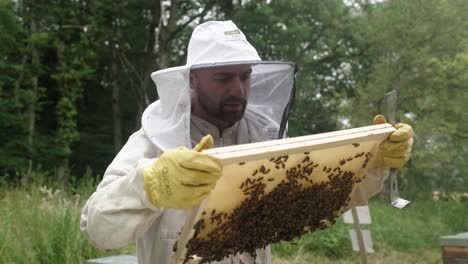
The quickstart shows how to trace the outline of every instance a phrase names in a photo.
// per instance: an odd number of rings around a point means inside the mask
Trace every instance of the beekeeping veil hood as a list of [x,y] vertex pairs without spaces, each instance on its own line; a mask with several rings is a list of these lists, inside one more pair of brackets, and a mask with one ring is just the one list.
[[295,64],[286,62],[272,62],[262,61],[254,47],[247,41],[245,36],[232,21],[210,21],[197,26],[193,32],[188,47],[186,65],[161,70],[152,73],[151,77],[156,84],[158,93],[160,99],[149,106],[145,111],[142,117],[142,127],[153,143],[162,150],[182,146],[191,147],[190,128],[191,98],[189,76],[191,69],[240,64],[252,64],[251,85],[246,112],[251,111],[261,115],[270,120],[272,125],[278,128],[278,138],[283,137],[289,111],[294,95]]

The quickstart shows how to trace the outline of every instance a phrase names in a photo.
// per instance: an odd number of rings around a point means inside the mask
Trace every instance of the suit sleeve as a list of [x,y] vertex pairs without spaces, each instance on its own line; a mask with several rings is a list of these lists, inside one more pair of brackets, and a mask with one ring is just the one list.
[[152,158],[159,156],[160,152],[140,130],[133,134],[109,166],[105,172],[102,180],[95,191],[87,201],[82,211],[80,225],[80,229],[88,240],[95,246],[103,250],[111,250],[121,248],[126,246],[143,235],[152,224],[162,213],[162,209],[157,208],[147,199],[144,186],[142,170],[154,162]]

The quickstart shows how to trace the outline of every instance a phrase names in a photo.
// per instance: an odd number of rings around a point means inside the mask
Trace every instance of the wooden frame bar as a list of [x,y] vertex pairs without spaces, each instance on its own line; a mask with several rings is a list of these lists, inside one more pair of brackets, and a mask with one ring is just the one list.
[[[307,151],[316,151],[343,145],[375,140],[381,142],[385,140],[389,134],[396,130],[391,124],[381,124],[350,129],[326,133],[290,138],[224,147],[205,150],[203,152],[212,155],[221,159],[224,165],[241,162],[263,159],[271,157],[278,156]],[[202,203],[191,211],[181,231],[177,244],[177,250],[173,257],[173,263],[184,263],[185,259],[187,243],[194,234],[193,226],[200,218],[206,199]],[[188,263],[199,263],[201,259],[195,256],[194,259],[188,261]]]

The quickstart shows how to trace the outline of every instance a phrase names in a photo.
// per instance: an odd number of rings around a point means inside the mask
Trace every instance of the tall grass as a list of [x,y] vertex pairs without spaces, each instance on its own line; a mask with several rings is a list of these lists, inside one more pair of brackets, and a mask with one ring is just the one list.
[[102,252],[96,249],[85,240],[80,232],[79,225],[81,209],[86,199],[95,188],[95,181],[88,179],[76,188],[71,190],[67,193],[63,193],[59,190],[48,186],[45,181],[39,180],[26,186],[8,186],[4,184],[0,187],[0,263],[85,263],[85,260],[114,254],[133,253],[134,249],[133,245],[118,252]]
[[[98,182],[97,178],[88,175],[78,182],[73,183],[67,193],[60,192],[54,182],[49,182],[50,176],[37,174],[33,183],[12,186],[0,181],[0,263],[84,263],[86,259],[90,259],[117,254],[134,254],[135,248],[133,244],[119,251],[103,252],[96,249],[85,240],[79,229],[79,221],[81,209],[87,199],[94,190]],[[438,240],[440,236],[468,232],[468,204],[445,201],[415,200],[406,208],[402,210],[394,208],[375,199],[370,204],[372,223],[362,227],[371,230],[375,253],[369,255],[369,263],[440,263],[440,248]],[[290,243],[280,243],[273,245],[274,262],[278,263],[360,263],[359,254],[352,251],[348,230],[353,226],[342,222],[341,218],[331,228],[306,235]]]

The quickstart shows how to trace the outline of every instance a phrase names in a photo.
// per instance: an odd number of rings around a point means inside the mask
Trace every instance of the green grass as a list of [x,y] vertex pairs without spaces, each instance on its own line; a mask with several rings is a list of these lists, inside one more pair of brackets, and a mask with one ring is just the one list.
[[118,252],[102,252],[92,247],[83,237],[79,229],[80,213],[85,201],[93,189],[83,189],[83,195],[76,193],[64,194],[55,189],[39,185],[32,185],[25,187],[10,187],[3,185],[0,189],[0,263],[85,263],[85,260],[115,254],[134,253],[134,246],[132,245]]
[[[83,263],[87,259],[119,254],[134,254],[135,248],[133,244],[119,251],[103,252],[92,247],[83,237],[79,229],[79,219],[82,206],[97,185],[97,181],[85,180],[76,185],[67,193],[62,193],[55,188],[53,184],[44,182],[13,187],[0,182],[0,263]],[[373,200],[370,205],[372,224],[363,227],[371,230],[376,253],[368,255],[369,263],[440,263],[440,255],[439,236],[468,232],[468,204],[445,201],[414,200],[407,208],[400,210],[384,204],[377,200]],[[359,253],[352,251],[348,230],[353,226],[345,223],[340,219],[331,228],[306,235],[291,243],[281,243],[273,245],[274,262],[278,264],[285,263],[360,263]]]
[[[369,205],[373,224],[367,225],[362,225],[362,229],[370,229],[376,253],[368,255],[369,263],[441,263],[441,248],[439,242],[439,236],[468,232],[468,204],[444,201],[416,200],[402,210],[394,208],[375,199]],[[340,217],[335,225],[328,229],[306,235],[292,243],[280,243],[273,246],[273,252],[277,263],[360,263],[360,257],[358,253],[352,251],[348,230],[354,226],[344,223]]]

